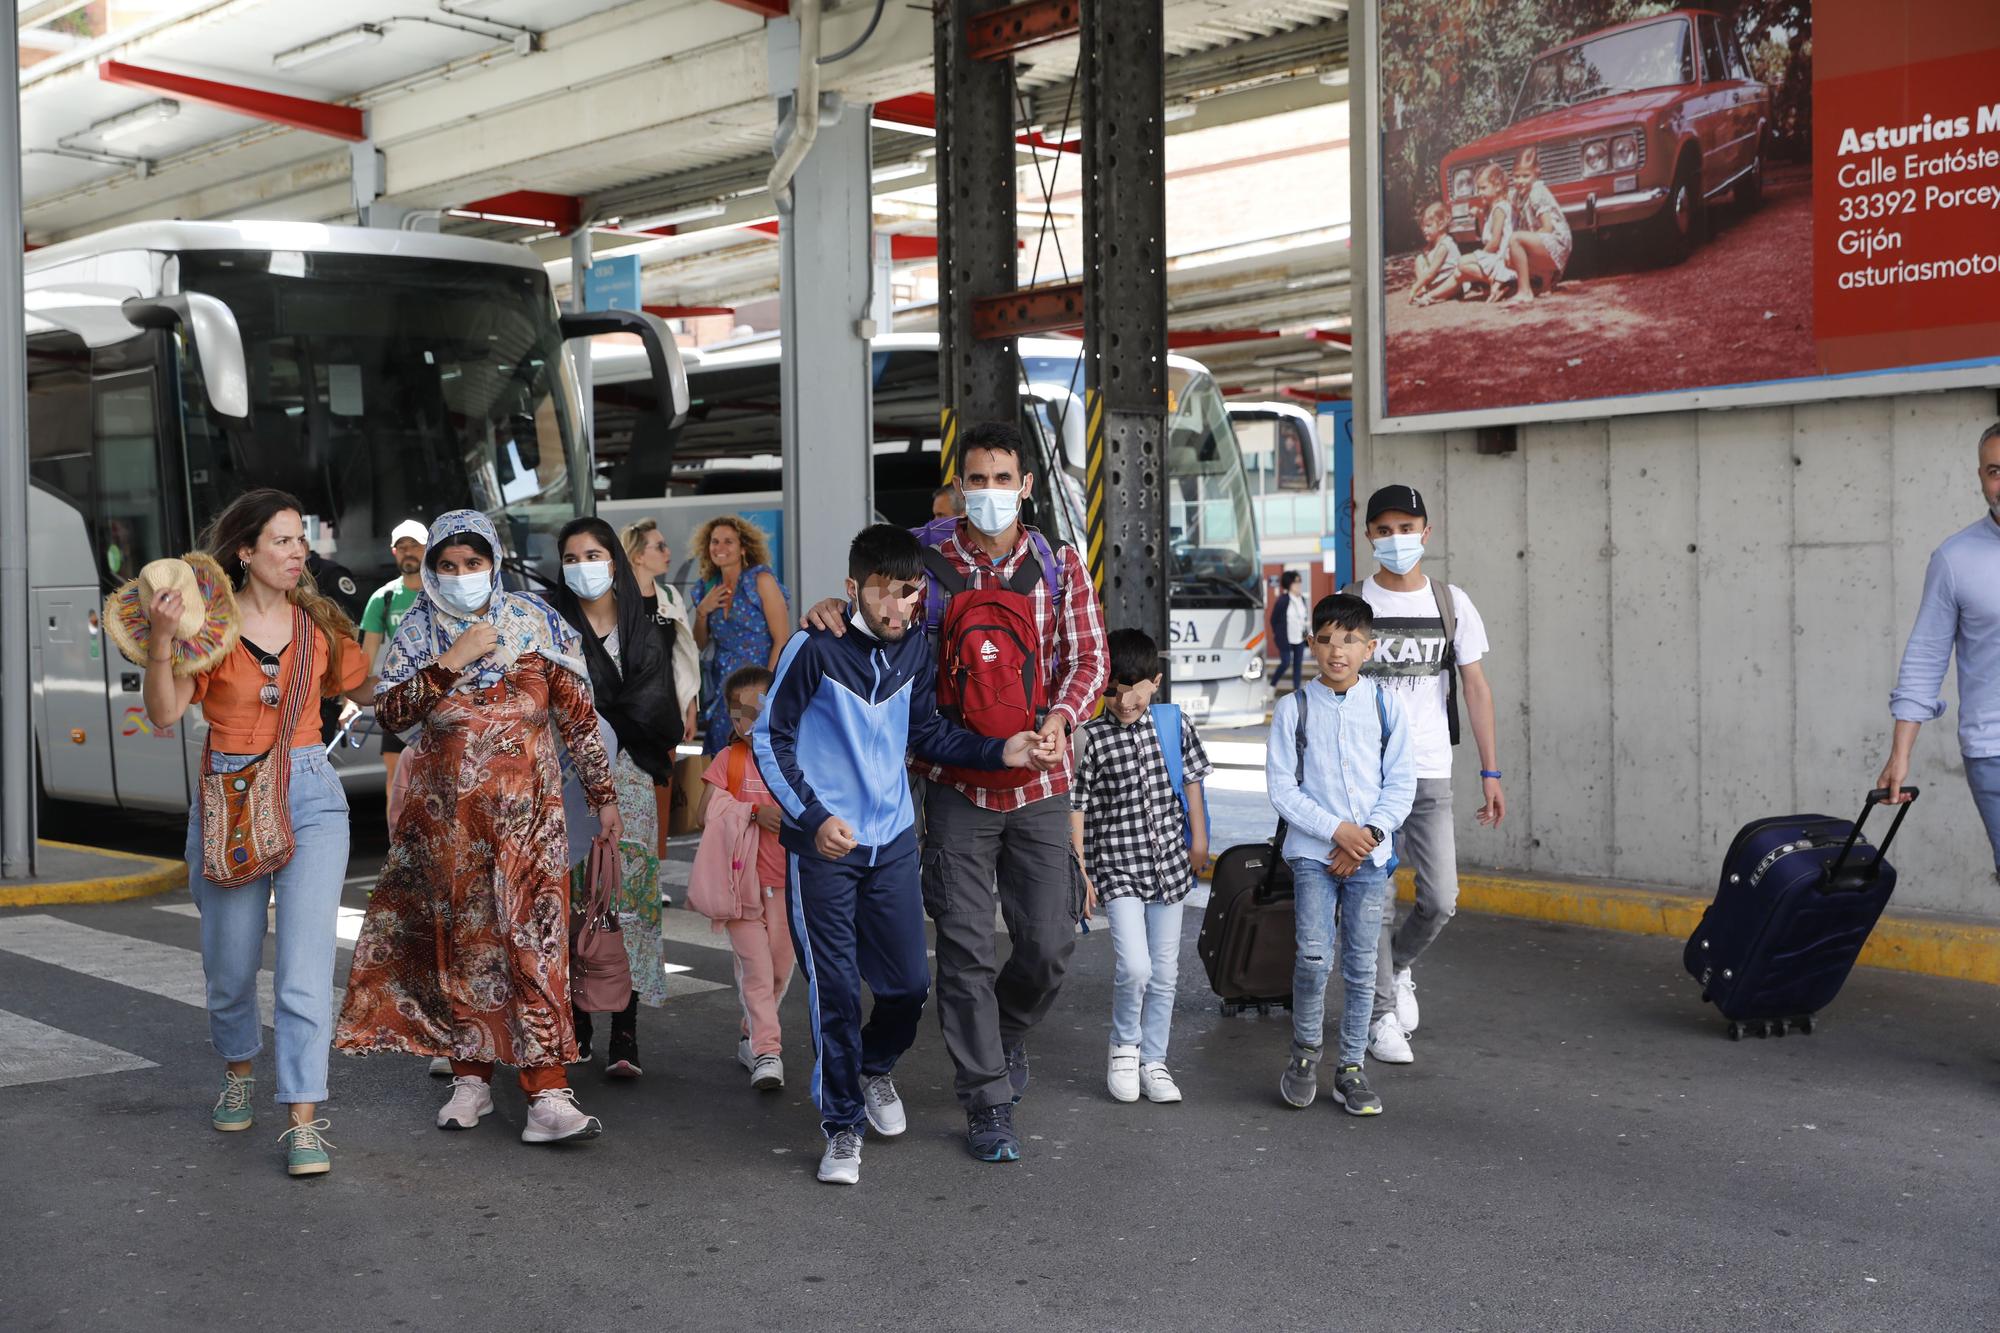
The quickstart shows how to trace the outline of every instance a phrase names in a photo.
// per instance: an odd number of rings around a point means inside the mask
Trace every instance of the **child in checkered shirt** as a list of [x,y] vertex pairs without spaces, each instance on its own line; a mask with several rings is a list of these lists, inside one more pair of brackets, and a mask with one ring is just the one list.
[[1110,677],[1104,711],[1081,727],[1075,736],[1072,830],[1075,849],[1084,867],[1087,904],[1102,901],[1110,922],[1116,965],[1107,1081],[1112,1096],[1119,1101],[1181,1102],[1182,1095],[1165,1063],[1178,970],[1183,904],[1207,858],[1207,822],[1202,781],[1213,771],[1194,727],[1177,706],[1152,702],[1163,680],[1157,643],[1140,630],[1120,629],[1109,635]]

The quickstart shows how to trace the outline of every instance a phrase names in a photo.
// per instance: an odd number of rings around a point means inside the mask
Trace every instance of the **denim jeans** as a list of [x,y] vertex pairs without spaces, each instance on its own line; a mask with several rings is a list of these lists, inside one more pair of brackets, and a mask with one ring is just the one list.
[[1400,926],[1396,926],[1393,888],[1385,905],[1377,963],[1374,1015],[1375,1019],[1395,1009],[1394,971],[1408,968],[1434,942],[1455,913],[1459,889],[1450,779],[1418,779],[1411,813],[1396,833],[1394,849],[1401,864],[1413,869],[1416,900]]
[[1293,984],[1294,1043],[1316,1049],[1324,1040],[1325,989],[1335,964],[1334,944],[1337,925],[1339,969],[1344,989],[1339,1035],[1339,1064],[1361,1064],[1367,1044],[1376,973],[1376,954],[1390,885],[1384,868],[1369,862],[1345,879],[1337,879],[1326,862],[1311,858],[1289,859],[1296,890],[1296,955]]
[[[291,750],[289,805],[294,838],[294,854],[279,871],[248,884],[225,889],[207,880],[203,870],[199,798],[191,808],[186,845],[190,884],[199,912],[211,1042],[226,1061],[251,1061],[263,1047],[257,984],[267,926],[267,905],[276,899],[276,954],[274,980],[276,1059],[275,1100],[279,1103],[317,1103],[327,1099],[328,1056],[333,1026],[333,979],[338,909],[347,868],[350,829],[348,803],[338,779],[319,746]],[[257,757],[212,753],[212,772],[237,772]]]
[[1965,763],[1968,781],[1991,844],[1996,865],[1996,874],[2000,874],[2000,756],[1977,758],[1966,756]]
[[1161,1063],[1166,1058],[1179,965],[1179,951],[1184,903],[1147,903],[1135,897],[1121,895],[1104,904],[1110,923],[1115,963],[1111,1042],[1119,1046],[1139,1046],[1141,1063]]
[[1281,684],[1288,670],[1292,676],[1292,687],[1294,691],[1302,687],[1303,667],[1308,645],[1303,642],[1295,644],[1278,644],[1279,662],[1273,681],[1274,687]]

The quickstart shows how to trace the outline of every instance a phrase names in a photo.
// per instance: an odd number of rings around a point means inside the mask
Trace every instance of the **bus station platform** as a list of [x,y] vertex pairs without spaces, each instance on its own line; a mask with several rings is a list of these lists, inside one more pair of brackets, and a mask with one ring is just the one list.
[[43,838],[38,843],[36,876],[0,883],[0,908],[111,902],[154,895],[187,886],[185,862]]

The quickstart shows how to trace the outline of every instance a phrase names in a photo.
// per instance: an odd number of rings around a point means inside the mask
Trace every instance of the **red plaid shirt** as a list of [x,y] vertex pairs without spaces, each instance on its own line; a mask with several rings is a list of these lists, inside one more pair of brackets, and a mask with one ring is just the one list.
[[[1101,607],[1076,548],[1056,547],[1064,592],[1060,617],[1052,603],[1046,578],[1037,580],[1032,594],[1045,660],[1053,667],[1049,681],[1050,711],[1065,716],[1072,732],[1094,713],[1109,676],[1109,654]],[[991,561],[970,536],[969,524],[962,520],[957,531],[940,549],[952,565],[965,575],[970,589],[1005,586],[1025,560],[1037,559],[1024,529],[1012,551],[999,562]],[[946,780],[937,766],[919,767],[918,771],[932,782],[946,782],[982,808],[1005,813],[1069,791],[1071,780],[1069,762],[1023,786],[991,789]],[[1050,642],[1057,646],[1053,655],[1045,651]]]

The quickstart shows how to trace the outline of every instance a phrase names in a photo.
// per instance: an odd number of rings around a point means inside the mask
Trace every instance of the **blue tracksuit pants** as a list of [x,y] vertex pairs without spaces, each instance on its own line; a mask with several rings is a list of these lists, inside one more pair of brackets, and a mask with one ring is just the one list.
[[[849,1128],[865,1132],[864,1079],[888,1073],[914,1041],[930,984],[916,840],[905,837],[890,859],[871,865],[827,861],[815,856],[790,855],[790,915],[796,952],[806,976],[816,1059],[811,1091],[826,1134]],[[861,989],[864,981],[874,1001],[865,1026],[861,1017]]]

